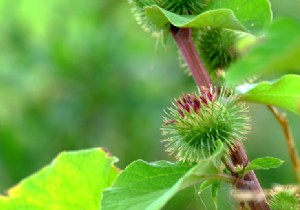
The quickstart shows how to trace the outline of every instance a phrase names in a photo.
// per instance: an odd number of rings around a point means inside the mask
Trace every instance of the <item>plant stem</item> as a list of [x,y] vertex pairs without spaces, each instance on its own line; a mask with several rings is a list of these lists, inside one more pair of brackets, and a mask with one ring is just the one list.
[[[230,149],[230,154],[233,165],[237,166],[237,165],[246,167],[249,163],[249,160],[246,153],[245,149],[243,145],[240,141],[238,141],[233,148]],[[250,190],[254,193],[257,194],[264,195],[263,191],[259,183],[253,170],[252,170],[247,174],[242,178],[242,179],[248,183],[247,185],[241,184],[239,183],[241,182],[237,182],[237,188],[240,190]],[[256,200],[250,201],[248,201],[248,204],[252,210],[268,210],[270,209],[267,203],[265,198],[263,198],[263,199],[255,201]],[[232,175],[236,176],[238,179],[238,175],[233,171],[231,171]]]
[[209,76],[194,46],[192,38],[192,29],[190,28],[178,28],[172,25],[170,29],[173,36],[173,37],[189,68],[198,87],[200,88],[203,86],[208,87],[212,84]]
[[268,106],[268,108],[269,108],[280,125],[283,131],[285,137],[286,143],[288,147],[288,151],[290,158],[292,162],[293,168],[297,182],[300,184],[300,164],[299,157],[296,150],[294,140],[288,121],[286,116],[278,111],[274,106]]
[[[201,60],[194,45],[192,37],[192,28],[178,28],[174,26],[171,26],[170,29],[172,35],[177,45],[185,60],[186,61],[195,81],[199,88],[203,87],[209,87],[213,86],[210,77]],[[241,190],[250,190],[254,193],[264,194],[262,189],[253,171],[248,172],[241,180],[236,183],[236,187]],[[230,155],[234,166],[238,165],[247,166],[249,161],[242,143],[239,141],[232,150]],[[268,210],[270,209],[265,199],[258,201],[247,201],[252,210]],[[231,171],[234,176],[239,179],[238,175],[232,171]],[[242,183],[249,183],[246,185]]]

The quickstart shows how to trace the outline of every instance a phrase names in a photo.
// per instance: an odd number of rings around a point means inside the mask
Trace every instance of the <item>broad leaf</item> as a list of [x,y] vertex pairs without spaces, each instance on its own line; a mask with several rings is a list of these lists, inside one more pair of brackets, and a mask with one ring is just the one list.
[[[300,75],[286,75],[277,81],[272,83],[266,82],[262,82],[255,85],[251,85],[249,89],[241,96],[241,99],[245,101],[260,103],[270,105],[274,105],[283,108],[300,115]],[[241,90],[241,87],[237,88]]]
[[226,9],[224,8],[232,10],[236,17],[242,24],[245,28],[247,28],[250,32],[255,34],[261,32],[262,28],[263,29],[271,23],[272,18],[272,14],[269,1],[267,0],[215,0],[211,2],[213,3],[205,10]]
[[292,70],[300,70],[300,23],[295,21],[282,19],[274,23],[260,42],[250,50],[251,51],[236,63],[229,68],[226,76],[226,80],[227,84],[231,85],[235,85],[244,80],[258,75],[264,75],[276,72],[282,72]]
[[219,147],[217,153],[208,159],[202,161],[193,167],[188,164],[178,163],[173,163],[165,161],[161,161],[150,163],[140,160],[134,162],[130,165],[120,174],[111,188],[104,190],[101,204],[102,206],[102,210],[125,210],[123,209],[138,210],[144,209],[153,210],[160,209],[179,191],[198,182],[202,181],[206,178],[217,173],[219,168],[217,163],[223,147]]
[[159,27],[162,27],[169,22],[173,25],[180,28],[193,27],[205,27],[203,26],[220,27],[235,30],[239,30],[246,31],[246,29],[241,25],[239,21],[231,10],[227,9],[223,9],[213,10],[208,11],[196,16],[188,16],[178,15],[169,11],[163,9],[157,6],[149,6],[144,8],[147,16],[153,23]]
[[68,210],[76,210],[80,209],[85,210],[99,210],[100,206],[101,192],[106,188],[110,186],[117,176],[118,169],[112,165],[116,160],[116,158],[109,157],[102,149],[97,148],[75,152],[63,152],[48,166],[44,168],[35,174],[25,179],[20,183],[8,191],[8,196],[0,196],[0,209],[7,210],[47,210],[51,209]]
[[265,157],[263,158],[259,158],[252,160],[248,166],[247,166],[243,172],[244,175],[248,173],[249,171],[254,170],[267,170],[271,168],[276,168],[280,167],[283,163],[284,161],[281,160],[277,158],[271,157]]

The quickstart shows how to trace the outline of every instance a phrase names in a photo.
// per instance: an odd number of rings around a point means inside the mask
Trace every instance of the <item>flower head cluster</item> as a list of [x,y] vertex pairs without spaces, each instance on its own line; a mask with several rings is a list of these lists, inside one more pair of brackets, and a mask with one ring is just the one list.
[[237,139],[243,140],[249,129],[249,118],[247,115],[248,108],[242,103],[237,101],[238,98],[228,91],[223,90],[218,94],[214,88],[205,88],[201,87],[199,94],[185,94],[173,103],[173,107],[169,108],[165,118],[162,130],[164,135],[168,136],[163,142],[167,142],[166,151],[171,154],[176,153],[176,157],[181,161],[197,162],[210,156],[216,151],[218,141],[220,141],[229,147],[233,146]]
[[217,69],[224,69],[227,67],[239,57],[238,53],[235,45],[240,36],[239,33],[229,30],[218,28],[205,27],[200,29],[194,30],[193,36],[195,45],[199,52],[201,57],[205,63],[206,67],[211,71],[215,71]]
[[268,202],[272,210],[284,210],[282,209],[296,210],[300,209],[300,202],[299,191],[297,187],[293,186],[276,186],[271,190]]

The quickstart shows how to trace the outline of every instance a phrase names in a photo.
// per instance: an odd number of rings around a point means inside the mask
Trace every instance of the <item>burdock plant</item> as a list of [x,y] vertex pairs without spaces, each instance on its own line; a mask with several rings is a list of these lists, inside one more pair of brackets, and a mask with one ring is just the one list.
[[[166,40],[172,38],[175,42],[186,67],[196,83],[194,92],[181,94],[182,96],[172,101],[170,107],[165,109],[162,130],[166,152],[175,156],[175,162],[165,161],[148,162],[141,160],[134,161],[121,172],[112,165],[116,160],[100,149],[60,155],[51,165],[35,175],[25,180],[18,186],[8,191],[8,196],[0,196],[0,209],[10,210],[19,209],[42,209],[43,202],[47,197],[46,209],[135,210],[160,210],[181,190],[192,186],[199,194],[206,189],[210,188],[215,209],[225,210],[229,209],[274,210],[299,210],[299,189],[297,185],[277,186],[270,190],[263,190],[253,170],[277,168],[284,162],[279,159],[271,157],[261,157],[250,161],[243,144],[251,127],[247,101],[266,104],[281,126],[285,136],[296,179],[300,184],[300,165],[291,131],[286,117],[274,107],[277,106],[300,115],[300,75],[285,75],[273,81],[260,81],[264,78],[274,78],[273,70],[280,76],[286,70],[299,70],[300,62],[300,23],[292,20],[278,20],[273,23],[269,0],[129,0],[131,7],[138,24],[145,30],[161,40],[165,46]],[[224,201],[220,203],[218,190],[224,185],[231,190],[221,194]],[[225,193],[230,198],[225,201],[233,200],[229,206],[224,200]],[[205,206],[209,206],[212,201],[205,201]],[[42,193],[35,194],[39,189],[43,189]],[[131,145],[137,149],[138,145]]]

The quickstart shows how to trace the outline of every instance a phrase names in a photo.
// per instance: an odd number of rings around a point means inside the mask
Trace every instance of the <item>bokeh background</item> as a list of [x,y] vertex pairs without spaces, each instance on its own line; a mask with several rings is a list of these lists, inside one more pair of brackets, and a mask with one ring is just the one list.
[[[162,159],[174,160],[165,154],[160,129],[162,122],[163,109],[170,105],[170,100],[187,91],[196,91],[192,78],[187,77],[179,66],[176,45],[170,40],[165,48],[148,34],[142,31],[133,18],[127,1],[113,0],[0,0],[0,193],[4,193],[10,187],[47,164],[62,150],[75,150],[94,147],[104,147],[121,160],[117,164],[121,169],[136,159],[143,159],[147,161],[154,161]],[[265,156],[275,156],[286,161],[282,168],[257,173],[263,187],[268,188],[277,183],[294,183],[295,181],[283,136],[271,113],[263,106],[251,104],[251,111],[253,128],[246,145],[250,159]],[[300,0],[271,0],[275,18],[286,16],[300,19]],[[172,203],[176,203],[176,209],[195,209],[194,203],[202,202],[193,190],[182,193]],[[300,117],[287,112],[294,133],[298,149],[300,149]],[[194,201],[181,202],[182,199],[194,199]],[[170,203],[165,209],[174,209]]]

